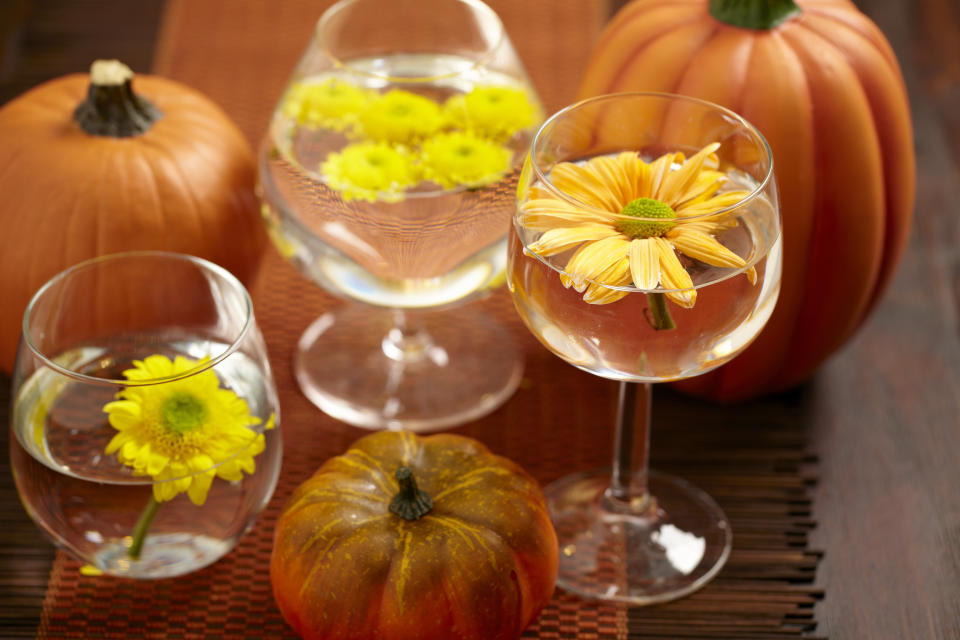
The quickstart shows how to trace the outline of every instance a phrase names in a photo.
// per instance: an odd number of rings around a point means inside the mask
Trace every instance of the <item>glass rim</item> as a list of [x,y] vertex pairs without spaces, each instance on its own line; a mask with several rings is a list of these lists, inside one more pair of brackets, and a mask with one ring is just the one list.
[[[31,297],[24,311],[21,324],[22,341],[43,365],[60,374],[75,380],[101,385],[118,386],[148,386],[167,383],[191,377],[213,368],[237,351],[253,323],[253,304],[246,287],[228,270],[204,258],[176,252],[152,250],[138,250],[107,254],[87,259],[62,270],[47,280]],[[42,296],[59,283],[79,272],[103,263],[118,260],[144,257],[170,259],[193,264],[203,270],[214,273],[241,293],[245,309],[244,322],[237,335],[223,351],[205,362],[176,375],[142,380],[134,380],[96,377],[73,370],[58,363],[40,349],[34,342],[29,329],[30,314]]]
[[497,31],[494,42],[476,57],[469,68],[447,73],[415,77],[409,76],[396,76],[359,69],[333,53],[329,48],[323,35],[327,26],[336,15],[348,7],[364,0],[340,0],[328,8],[320,17],[315,27],[314,33],[321,50],[337,68],[359,75],[395,83],[419,83],[461,76],[465,73],[484,67],[501,47],[506,39],[506,30],[498,14],[482,0],[453,0],[470,8],[475,13],[485,14],[496,27]]
[[[757,197],[766,190],[774,174],[774,158],[768,142],[758,129],[741,115],[727,108],[707,100],[684,95],[664,92],[621,92],[590,97],[571,104],[559,110],[544,121],[535,134],[531,142],[529,156],[530,164],[538,179],[547,189],[564,200],[579,207],[592,211],[597,209],[571,196],[557,187],[551,182],[537,162],[537,147],[541,140],[558,121],[572,112],[594,103],[629,98],[651,98],[669,100],[678,100],[700,105],[721,113],[737,121],[759,141],[767,162],[767,168],[762,180],[757,181],[757,185],[746,196],[734,203],[718,210],[687,217],[690,221],[720,215],[741,207]],[[634,219],[655,221],[659,219],[635,217]]]

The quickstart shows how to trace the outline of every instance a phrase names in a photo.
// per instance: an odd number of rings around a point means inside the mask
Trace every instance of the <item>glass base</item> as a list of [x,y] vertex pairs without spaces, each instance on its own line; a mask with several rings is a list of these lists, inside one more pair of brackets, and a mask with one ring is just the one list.
[[560,554],[558,586],[585,598],[642,605],[666,602],[690,594],[703,586],[721,569],[730,553],[732,538],[730,526],[722,510],[707,494],[679,478],[650,472],[648,482],[650,496],[643,508],[635,510],[605,496],[610,480],[609,472],[594,471],[564,477],[548,486],[546,492],[552,518],[558,534]]
[[110,575],[141,579],[151,579],[175,577],[195,571],[218,560],[233,548],[235,540],[226,541],[188,533],[176,533],[174,534],[148,535],[144,541],[143,550],[138,560],[133,560],[128,556],[129,540],[119,540],[103,545],[91,558],[91,565]]
[[398,312],[370,307],[344,306],[321,316],[303,333],[294,356],[294,371],[301,389],[308,399],[330,416],[355,426],[371,429],[402,429],[417,432],[435,431],[463,424],[492,412],[513,394],[521,378],[523,363],[515,342],[507,330],[482,312],[468,307],[431,312],[411,311]]

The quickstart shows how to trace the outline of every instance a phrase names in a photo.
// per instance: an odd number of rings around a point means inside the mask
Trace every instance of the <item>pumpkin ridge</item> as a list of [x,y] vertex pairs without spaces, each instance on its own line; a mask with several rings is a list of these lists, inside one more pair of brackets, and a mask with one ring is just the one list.
[[[399,543],[400,549],[394,548],[385,583],[387,585],[393,584],[398,604],[402,611],[405,607],[405,590],[409,570],[410,542],[412,534],[409,527],[405,526],[405,522],[401,522],[400,538],[395,542]],[[396,570],[397,576],[393,578]]]
[[145,186],[144,191],[148,190],[152,197],[150,206],[143,209],[149,209],[154,215],[144,226],[149,228],[153,231],[164,236],[160,241],[164,246],[168,246],[169,239],[165,237],[165,220],[160,190],[157,180],[156,167],[147,155],[140,153],[131,153],[126,162],[129,172],[130,160],[134,159],[139,165],[138,177]]
[[[376,485],[385,494],[391,494],[396,492],[396,486],[387,479],[388,477],[384,469],[377,463],[375,459],[366,452],[361,450],[355,450],[349,454],[342,456],[340,461],[353,468],[369,472]],[[356,458],[362,458],[358,461]]]
[[811,14],[816,15],[835,24],[843,25],[859,33],[881,52],[888,62],[892,71],[899,75],[900,71],[896,55],[880,29],[860,11],[853,13],[840,7],[833,3],[819,3],[811,8]]
[[466,543],[469,548],[473,551],[479,546],[485,551],[489,562],[492,566],[496,564],[496,557],[495,550],[485,543],[482,536],[480,535],[480,531],[488,531],[501,540],[500,536],[496,532],[477,524],[463,521],[463,525],[459,524],[456,518],[437,514],[425,516],[431,518],[431,520],[453,532]]
[[[643,34],[639,41],[633,44],[629,56],[624,56],[621,64],[605,83],[606,87],[615,86],[619,84],[624,74],[631,65],[631,61],[642,51],[670,31],[674,29],[680,29],[700,22],[701,18],[697,16],[693,18],[680,19],[675,22],[671,21],[668,27],[655,33],[648,33],[648,29],[645,24],[640,30]],[[632,26],[636,29],[636,22],[640,20],[639,16],[643,15],[645,21],[651,17],[643,14],[652,14],[662,11],[666,13],[672,13],[675,7],[669,4],[657,4],[651,5],[637,4],[638,11],[628,20],[621,20],[609,26],[611,36],[607,36],[604,30],[604,41],[614,41],[620,32]],[[604,54],[608,52],[612,45],[599,48],[591,55],[590,63],[591,67],[599,62]],[[602,90],[598,93],[607,93]]]
[[[326,568],[322,561],[329,555],[335,553],[337,548],[349,541],[356,535],[366,532],[364,527],[358,526],[350,530],[344,535],[333,537],[330,541],[317,556],[317,561],[304,576],[298,591],[298,597],[302,598],[307,588],[311,586],[311,583],[316,573]],[[381,516],[375,516],[360,523],[365,525],[371,521],[380,518],[384,518],[390,514],[385,514]]]
[[[669,36],[671,32],[666,30],[646,40],[634,48],[626,59],[627,61],[617,72],[614,76],[609,86],[619,86],[625,75],[632,67],[636,56],[647,50],[657,42]],[[677,29],[698,24],[701,20],[698,18],[673,25]],[[712,33],[704,39],[704,42],[712,37]],[[680,77],[683,77],[681,72]]]
[[[160,147],[160,151],[170,164],[172,171],[168,176],[175,176],[179,190],[185,197],[189,204],[185,209],[189,210],[194,221],[196,231],[191,234],[183,234],[189,238],[198,238],[209,237],[211,231],[205,227],[207,218],[202,213],[203,209],[200,205],[200,197],[195,193],[196,185],[184,173],[183,163],[176,160],[172,155],[171,150],[165,147]],[[164,216],[164,220],[169,220],[169,216]],[[183,239],[178,239],[181,243]]]
[[434,495],[434,500],[439,501],[444,497],[462,489],[468,488],[489,479],[490,478],[476,477],[485,474],[491,473],[495,476],[505,477],[510,478],[510,471],[506,469],[495,468],[491,467],[480,467],[458,476],[458,481],[453,484],[449,484],[442,490]]
[[744,97],[747,91],[749,70],[753,68],[754,55],[756,51],[756,35],[754,34],[749,40],[749,50],[746,56],[746,62],[739,79],[739,89],[734,103],[736,107],[731,109],[738,114],[742,113],[742,109],[744,102]]
[[[530,620],[530,612],[524,609],[524,605],[529,599],[520,579],[520,572],[527,569],[518,561],[517,553],[511,549],[497,532],[486,529],[495,535],[499,547],[507,552],[509,559],[505,563],[518,578],[512,581],[512,585],[516,592],[514,624],[511,628],[507,630],[507,635],[497,634],[494,638],[505,639],[518,637],[526,624],[517,628],[517,625],[522,625],[522,620]],[[458,605],[462,600],[456,591],[451,595],[453,585],[452,581],[444,580],[442,585],[444,596],[451,605],[450,611],[460,611],[464,608]],[[472,567],[461,560],[454,557],[453,561],[463,565],[463,572],[470,574]],[[504,622],[509,620],[511,616],[504,616],[499,620],[499,629],[503,631]],[[491,568],[498,566],[495,562],[490,564]],[[495,556],[496,552],[490,552]],[[529,585],[529,579],[525,584]]]
[[[815,296],[822,294],[822,286],[817,286],[816,267],[824,263],[825,244],[830,238],[824,235],[823,230],[828,221],[828,216],[837,214],[835,203],[828,211],[819,200],[821,206],[815,206],[812,229],[812,241],[809,252],[809,264],[814,266],[806,270],[808,282],[813,281],[815,286],[804,287],[797,327],[813,326],[810,316],[816,316]],[[831,324],[832,328],[825,343],[828,348],[828,352],[832,352],[852,335],[863,321],[870,295],[875,286],[878,274],[877,261],[874,259],[870,287],[864,287],[859,300],[850,300],[836,309]],[[821,52],[829,49],[857,81],[857,85],[869,112],[870,104],[859,76],[850,63],[845,53],[831,41],[800,23],[803,28],[785,35],[802,59],[812,60],[808,47],[817,47]],[[799,368],[805,370],[811,368],[808,359],[817,351],[807,344],[821,335],[811,336],[802,332],[793,338]],[[877,148],[883,150],[877,132],[876,123],[871,112],[871,131]],[[825,163],[817,161],[816,166],[818,174],[823,175]],[[813,114],[814,131],[817,131],[817,115]],[[837,319],[838,311],[845,316],[841,319]],[[820,158],[820,153],[818,149],[813,157]],[[808,81],[815,78],[808,72]],[[817,41],[808,45],[806,39]],[[836,274],[836,269],[831,265],[830,270]],[[827,181],[817,180],[818,185]]]
[[[904,138],[889,133],[897,131],[898,118],[911,119],[909,101],[900,98],[906,93],[895,58],[887,72],[899,79],[898,89],[892,90],[885,85],[882,78],[876,77],[873,66],[867,60],[869,48],[852,43],[855,48],[848,48],[838,41],[837,46],[854,70],[867,97],[875,125],[879,124],[888,135],[879,138],[882,170],[885,209],[883,243],[879,272],[868,307],[863,319],[870,313],[890,284],[896,266],[905,248],[911,226],[909,217],[902,215],[901,211],[910,211],[914,201],[915,181],[911,180],[909,185],[899,189],[897,184],[891,185],[888,176],[913,174],[915,170],[915,152],[909,140],[909,131],[900,131]],[[869,34],[845,21],[838,24],[859,42],[874,44]],[[809,26],[822,36],[826,37],[816,20]],[[826,17],[817,17],[823,24],[835,24]],[[851,51],[863,50],[859,57],[852,55]],[[880,56],[888,60],[884,50],[877,50]]]
[[676,94],[683,83],[686,76],[689,71],[694,64],[695,60],[700,53],[707,45],[711,41],[716,37],[721,28],[721,24],[717,21],[709,35],[702,40],[697,48],[691,52],[690,56],[687,60],[682,72],[677,75],[674,85],[666,92]]
[[[884,292],[892,278],[894,268],[903,250],[909,231],[909,220],[903,222],[901,229],[901,221],[895,212],[899,209],[887,181],[883,179],[882,183],[885,209],[883,242],[879,271],[862,323]],[[872,90],[867,79],[858,70],[855,59],[850,54],[849,49],[836,44],[835,46],[856,75],[860,85],[866,95],[873,121],[875,131],[880,130],[878,119],[882,114],[878,113],[878,104],[885,103],[884,96],[877,97],[877,92],[883,89]],[[836,21],[824,14],[817,16],[806,25],[808,29],[822,38],[828,38],[822,27],[828,25],[845,29],[854,37],[867,44],[875,44],[868,34],[846,21]],[[887,138],[878,138],[880,160],[884,175],[894,175],[897,168],[889,165],[899,163],[899,159],[890,157]],[[890,67],[886,71],[899,76],[899,69],[895,60],[891,62],[883,50],[878,50],[881,56]],[[882,128],[888,132],[892,127],[888,124]],[[906,114],[909,118],[909,104],[906,104]]]
[[[444,523],[455,533],[463,539],[469,542],[472,538],[485,551],[488,558],[487,565],[493,569],[506,565],[518,577],[513,583],[517,593],[516,611],[520,614],[519,619],[523,620],[527,619],[527,612],[523,606],[529,599],[524,589],[521,585],[521,574],[524,579],[524,584],[530,584],[530,579],[528,569],[519,559],[518,553],[499,532],[491,528],[459,518],[443,516],[429,515],[427,517],[438,521],[442,518],[450,520],[452,523]],[[457,527],[462,524],[469,524],[468,530],[471,536]],[[507,556],[508,561],[499,563],[497,562],[498,554]],[[470,550],[475,550],[471,543]]]
[[371,510],[374,506],[379,507],[385,502],[382,496],[372,497],[369,493],[353,490],[339,489],[335,492],[321,489],[315,489],[309,492],[305,492],[294,501],[289,503],[285,510],[287,512],[298,512],[313,505],[322,505],[342,503],[344,498],[355,498],[354,506],[370,504]]

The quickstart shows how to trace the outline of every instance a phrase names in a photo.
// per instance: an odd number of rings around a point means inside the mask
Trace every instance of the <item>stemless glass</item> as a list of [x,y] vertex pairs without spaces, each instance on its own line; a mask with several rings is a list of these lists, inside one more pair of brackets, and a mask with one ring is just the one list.
[[514,392],[522,371],[520,354],[508,332],[480,311],[462,305],[504,283],[506,243],[520,166],[543,110],[498,16],[479,0],[342,0],[326,11],[279,101],[259,153],[260,186],[267,228],[279,251],[313,282],[351,302],[321,316],[304,332],[294,357],[295,374],[304,395],[328,414],[356,426],[429,431],[459,424],[493,411]]
[[27,307],[13,376],[10,448],[14,477],[22,502],[31,517],[53,541],[100,572],[137,578],[178,576],[212,563],[230,551],[269,500],[278,480],[281,458],[278,402],[264,342],[253,316],[251,300],[241,283],[226,270],[199,258],[164,252],[131,252],[92,259],[57,274],[37,292]]
[[665,94],[617,94],[585,100],[554,114],[537,133],[518,190],[519,204],[510,241],[509,286],[524,323],[545,346],[566,361],[590,373],[621,382],[612,469],[575,474],[554,482],[546,490],[561,549],[559,584],[567,590],[595,599],[647,604],[672,600],[700,588],[724,565],[733,540],[727,519],[711,497],[679,478],[647,471],[651,383],[686,378],[711,370],[736,356],[759,332],[772,312],[779,292],[781,263],[780,222],[770,149],[760,133],[737,114],[708,102]]

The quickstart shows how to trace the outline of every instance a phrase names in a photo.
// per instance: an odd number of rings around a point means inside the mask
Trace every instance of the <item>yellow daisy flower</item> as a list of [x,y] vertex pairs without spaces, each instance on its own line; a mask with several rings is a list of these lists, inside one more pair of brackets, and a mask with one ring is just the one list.
[[405,90],[393,89],[379,96],[360,114],[359,121],[362,132],[369,139],[396,144],[413,144],[439,131],[443,125],[442,111],[439,105],[430,99]]
[[[530,230],[543,232],[528,248],[537,255],[549,256],[575,250],[564,268],[563,284],[584,293],[583,300],[595,304],[608,304],[623,298],[629,291],[606,288],[632,285],[647,292],[662,286],[667,297],[685,309],[694,306],[697,293],[691,278],[679,259],[677,252],[712,266],[735,268],[746,267],[746,261],[716,241],[715,235],[738,225],[730,212],[721,212],[749,195],[745,190],[718,192],[728,178],[716,168],[718,143],[711,143],[689,158],[680,153],[668,153],[647,164],[634,151],[593,158],[581,164],[561,163],[553,168],[548,179],[568,200],[541,186],[531,189],[531,199],[521,204],[520,223]],[[751,282],[757,281],[753,267],[745,271]]]
[[357,123],[358,117],[376,97],[376,92],[358,87],[337,78],[329,78],[321,82],[301,82],[293,84],[284,98],[281,108],[282,114],[295,120],[302,125],[315,128],[321,127],[341,131],[354,127]]
[[443,105],[448,120],[456,127],[466,129],[484,137],[500,140],[508,138],[518,131],[533,125],[537,119],[537,110],[525,92],[514,88],[498,86],[477,87],[465,94],[452,97]]
[[424,142],[421,149],[421,161],[425,178],[436,182],[445,188],[453,188],[457,186],[472,188],[483,186],[499,179],[509,169],[512,156],[512,150],[466,132],[452,132],[438,135]]
[[[153,497],[157,503],[167,501],[185,491],[194,504],[203,505],[215,476],[234,483],[243,479],[243,471],[251,475],[255,470],[254,457],[265,449],[264,435],[251,428],[260,423],[260,419],[251,415],[247,403],[230,390],[221,388],[219,379],[212,369],[181,378],[177,377],[203,366],[209,358],[196,361],[178,355],[173,361],[162,355],[152,355],[141,361],[134,361],[134,367],[123,372],[126,379],[135,383],[118,392],[117,399],[104,406],[110,425],[118,431],[105,448],[108,455],[116,453],[119,461],[132,468],[135,475],[154,478]],[[273,417],[265,427],[273,428]]]
[[402,148],[395,148],[383,142],[361,142],[346,146],[338,152],[330,153],[321,166],[321,172],[325,181],[330,187],[339,192],[344,200],[391,201],[400,201],[403,197],[403,190],[419,182],[419,173],[413,157]]

